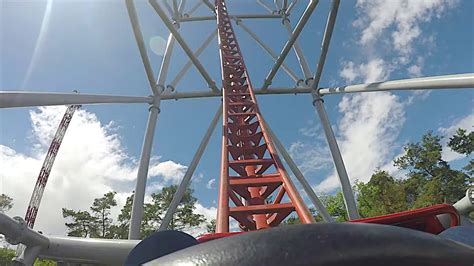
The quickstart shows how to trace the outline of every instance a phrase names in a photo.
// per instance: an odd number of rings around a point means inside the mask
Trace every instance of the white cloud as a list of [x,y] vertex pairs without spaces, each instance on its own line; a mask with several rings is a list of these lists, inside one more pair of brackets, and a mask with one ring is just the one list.
[[206,188],[211,189],[215,188],[214,187],[214,185],[216,181],[216,179],[211,179],[207,182],[206,187]]
[[[404,70],[411,77],[418,77],[422,75],[422,68],[425,57],[430,55],[435,46],[434,34],[423,32],[422,25],[432,20],[433,17],[439,18],[456,5],[458,1],[442,0],[413,1],[407,0],[390,1],[382,0],[358,0],[356,6],[358,13],[358,18],[353,22],[353,26],[357,29],[356,34],[361,53],[366,55],[362,58],[369,58],[360,62],[348,61],[343,61],[340,76],[351,83],[359,78],[363,81],[368,82],[385,80],[393,70]],[[416,49],[423,46],[423,52],[418,56],[412,56]]]
[[[165,181],[170,181],[174,184],[176,184],[180,182],[184,176],[185,173],[187,169],[187,166],[171,161],[167,161],[156,164],[149,168],[149,175],[152,176],[161,176],[163,177]],[[158,159],[153,160],[154,161]]]
[[[338,141],[350,180],[368,181],[368,180],[375,169],[384,167],[393,157],[393,151],[396,145],[396,140],[405,120],[404,113],[404,106],[399,97],[386,92],[359,94],[351,96],[344,96],[338,107],[343,116],[337,127]],[[339,182],[335,172],[321,182],[316,188],[318,191],[329,192],[339,186]]]
[[411,65],[407,70],[410,76],[413,77],[420,77],[422,75],[421,66],[417,65]]
[[438,130],[443,134],[444,138],[442,142],[443,146],[442,154],[442,158],[446,161],[452,161],[464,158],[465,156],[461,154],[455,152],[450,149],[447,145],[449,138],[453,136],[456,132],[458,128],[462,128],[469,132],[474,131],[474,113],[460,119],[456,120],[447,128],[441,127]]
[[354,26],[362,30],[362,32],[359,40],[362,45],[369,45],[383,38],[385,32],[390,30],[390,37],[394,48],[402,54],[411,54],[413,42],[421,36],[422,32],[420,24],[424,22],[428,22],[434,17],[438,18],[448,9],[456,5],[458,1],[446,0],[413,1],[405,0],[393,1],[379,0],[357,0],[357,8],[360,14],[358,19],[354,22]]
[[[61,212],[62,207],[84,210],[88,209],[94,199],[111,190],[118,191],[117,200],[119,205],[113,211],[114,216],[118,213],[126,198],[133,189],[137,169],[136,160],[128,155],[123,148],[120,138],[115,132],[116,126],[112,123],[103,125],[94,114],[82,109],[77,111],[72,120],[58,154],[48,181],[34,229],[40,230],[47,234],[65,235],[66,229]],[[14,207],[7,214],[11,216],[24,216],[35,183],[45,155],[65,109],[64,107],[48,107],[36,109],[30,112],[32,130],[29,137],[33,148],[28,154],[18,152],[7,146],[0,145],[0,163],[2,167],[0,174],[0,193],[6,193],[14,199]],[[185,166],[169,161],[161,163],[155,159],[151,166],[150,176],[157,176],[158,180],[152,186],[158,187],[180,175]]]
[[368,83],[386,80],[389,76],[391,71],[391,66],[384,61],[383,59],[379,58],[374,59],[370,60],[366,63],[362,63],[357,65],[351,61],[343,63],[343,68],[340,72],[340,76],[350,83],[357,79],[362,79],[363,83]]

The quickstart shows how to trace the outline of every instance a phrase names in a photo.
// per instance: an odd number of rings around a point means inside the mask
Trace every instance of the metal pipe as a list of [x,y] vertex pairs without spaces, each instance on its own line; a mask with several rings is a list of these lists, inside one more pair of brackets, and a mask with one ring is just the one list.
[[319,60],[316,71],[313,77],[313,80],[311,84],[311,90],[315,90],[318,88],[322,72],[326,58],[330,42],[335,24],[340,0],[333,0],[331,9],[326,25],[321,47],[321,51]]
[[[21,91],[0,91],[0,108],[59,105],[82,104],[121,103],[151,103],[154,97],[100,95],[90,94],[58,93],[28,92]],[[319,95],[326,95],[344,93],[408,90],[456,89],[469,88],[474,88],[474,73],[461,74],[437,76],[380,82],[374,83],[353,85],[331,88],[323,88],[319,89]],[[221,93],[210,91],[197,90],[197,91],[177,93],[169,93],[161,95],[161,100],[172,100],[202,98],[213,97],[222,97]],[[260,95],[289,94],[303,94],[310,93],[310,89],[307,86],[302,88],[270,88],[266,90],[256,89],[254,93]]]
[[320,88],[317,92],[321,95],[345,93],[364,92],[386,91],[397,90],[420,90],[443,89],[473,88],[474,88],[474,73],[467,73],[465,74],[460,74],[426,77],[380,82],[365,84],[353,85],[331,88]]
[[39,255],[40,258],[80,263],[91,264],[118,265],[123,265],[129,253],[141,240],[102,239],[71,237],[48,236],[50,243],[47,248],[42,250]]
[[[171,34],[169,34],[165,51],[164,57],[159,71],[159,75],[157,83],[157,87],[161,88],[162,93],[165,89],[165,83],[169,67],[171,61],[172,51],[174,46],[175,40],[174,36]],[[179,28],[178,24],[174,24],[174,27]]]
[[154,76],[153,71],[149,59],[141,30],[133,0],[125,0],[128,13],[137,44],[139,49],[140,54],[146,73],[150,87],[154,95],[158,95],[161,93],[156,86],[155,82],[156,80]]
[[154,136],[158,115],[160,111],[160,99],[158,98],[153,105],[150,106],[149,113],[148,121],[144,140],[142,148],[138,171],[137,174],[137,178],[131,214],[131,219],[129,229],[129,239],[140,239],[140,229],[141,223],[143,216],[144,200],[146,184],[148,173],[150,159]]
[[[325,134],[339,179],[340,182],[346,208],[350,220],[359,218],[358,210],[350,182],[343,160],[342,156],[333,131],[321,97],[317,93],[312,93],[313,99],[313,104],[316,109],[322,125],[324,129]],[[316,72],[311,83],[311,89],[315,92],[320,80],[332,34],[339,6],[339,0],[333,0],[331,10],[327,22],[325,32],[323,38],[321,52]]]
[[357,207],[352,189],[346,169],[344,164],[343,159],[336,140],[334,133],[330,124],[328,116],[324,107],[322,98],[318,97],[313,102],[313,104],[316,109],[325,133],[326,138],[328,143],[333,160],[339,179],[348,215],[351,220],[359,218]]
[[49,245],[49,241],[47,237],[27,227],[26,222],[20,217],[11,218],[5,214],[0,212],[0,234],[4,235],[10,244],[15,245],[20,243],[29,246],[37,246],[46,247]]
[[270,13],[273,13],[274,10],[270,9],[272,8],[270,7],[266,4],[260,0],[257,0],[257,3],[260,5]]
[[[295,52],[295,54],[299,63],[303,74],[305,78],[305,80],[307,80],[312,76],[311,71],[303,52],[300,46],[298,41],[296,40],[293,45],[293,48]],[[283,24],[286,29],[288,32],[290,37],[291,37],[292,31],[290,23],[288,19],[283,19]]]
[[[184,14],[183,16],[188,16],[195,12],[195,11],[204,3],[200,1],[196,3],[189,11],[189,12]],[[180,19],[180,20],[181,21],[183,18]]]
[[265,79],[262,89],[267,90],[271,83],[279,68],[285,59],[294,43],[297,39],[302,30],[309,19],[311,15],[319,1],[317,0],[310,0],[309,3],[293,31],[292,35],[286,43],[281,52],[280,55]]
[[264,123],[266,124],[268,132],[276,147],[279,151],[283,158],[287,163],[293,173],[300,183],[313,204],[319,212],[325,222],[334,222],[333,218],[330,215],[322,203],[317,196],[313,189],[295,163],[283,145],[274,133],[271,128],[266,121]]
[[[281,15],[277,14],[241,14],[237,15],[230,15],[228,16],[232,19],[281,19]],[[204,21],[210,21],[210,20],[214,21],[216,20],[216,16],[200,16],[198,17],[193,17],[183,18],[182,17],[181,22]]]
[[[169,86],[171,86],[173,91],[174,90],[179,82],[185,75],[192,65],[192,61],[188,59],[188,61],[179,72]],[[199,57],[204,50],[208,47],[217,34],[217,28],[215,31],[211,33],[207,39],[204,42],[196,51],[193,56]]]
[[[166,45],[164,57],[159,71],[157,85],[160,88],[162,93],[165,89],[165,84],[171,60],[173,48],[174,47],[175,39],[174,35],[170,33],[168,37],[167,45]],[[174,5],[176,5],[175,11],[177,12],[175,16],[175,21],[179,21],[185,4],[185,0],[182,0],[178,8],[176,0],[173,0]],[[176,30],[179,29],[179,22],[178,23],[174,23],[173,26]]]
[[166,9],[167,9],[168,12],[170,16],[174,16],[174,13],[172,8],[166,0],[162,2],[164,3]]
[[216,85],[203,66],[197,58],[193,54],[193,53],[177,30],[175,28],[172,23],[168,18],[157,2],[153,0],[149,0],[149,2],[155,10],[170,31],[173,35],[176,40],[181,46],[206,81],[211,89],[216,92],[220,92]]
[[[173,11],[175,19],[178,19],[179,17],[178,5],[177,0],[172,0],[173,4]],[[165,0],[164,2],[166,2]]]
[[25,107],[41,106],[60,105],[83,104],[92,104],[115,103],[151,103],[154,99],[151,97],[129,96],[99,95],[93,94],[60,93],[30,92],[18,91],[0,91],[0,108]]
[[211,122],[191,162],[177,190],[173,196],[172,200],[165,215],[159,228],[159,231],[167,230],[167,229],[172,218],[177,209],[177,208],[190,184],[192,176],[206,148],[220,118],[221,117],[223,108],[221,104]]
[[[239,26],[251,36],[260,46],[262,48],[275,60],[277,60],[277,56],[269,47],[265,45],[261,39],[252,31],[245,25],[241,22],[243,21],[236,20],[236,24]],[[291,78],[296,82],[300,80],[292,70],[284,63],[282,63],[282,67],[283,69],[289,76]]]
[[299,0],[294,0],[288,7],[285,13],[286,13],[287,17],[291,12],[291,11],[297,3],[298,1]]
[[211,11],[215,13],[215,6],[211,4],[208,0],[202,0],[202,1]]

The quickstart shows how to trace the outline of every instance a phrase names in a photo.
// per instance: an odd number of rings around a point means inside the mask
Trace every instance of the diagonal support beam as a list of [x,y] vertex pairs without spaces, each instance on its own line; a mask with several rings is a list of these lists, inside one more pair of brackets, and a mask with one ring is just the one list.
[[[188,59],[188,61],[178,73],[175,77],[173,81],[167,86],[170,86],[172,91],[174,91],[177,85],[180,81],[185,75],[192,65],[192,61]],[[199,57],[204,50],[208,47],[217,34],[217,28],[216,30],[212,32],[204,42],[196,51],[193,56]]]
[[[234,19],[235,20],[237,25],[239,26],[251,36],[257,43],[262,48],[276,61],[279,57],[275,54],[273,50],[263,43],[263,41],[240,20]],[[284,71],[288,74],[290,78],[292,78],[294,82],[299,82],[300,80],[294,72],[284,63],[282,63],[282,67]]]
[[333,218],[330,215],[322,203],[317,196],[313,189],[295,163],[283,145],[274,133],[266,121],[265,122],[267,130],[276,147],[280,152],[286,162],[295,176],[301,184],[303,188],[313,204],[319,212],[325,222],[334,222]]
[[297,24],[294,29],[291,36],[284,46],[277,61],[275,63],[265,79],[262,89],[267,90],[270,85],[271,85],[272,81],[278,70],[296,41],[317,5],[319,1],[317,0],[310,0],[310,1]]
[[167,230],[167,229],[172,218],[177,209],[178,206],[191,182],[191,179],[196,168],[206,148],[220,118],[222,114],[223,106],[222,103],[217,111],[198,148],[178,188],[176,192],[173,196],[172,200],[159,228],[159,231]]
[[159,95],[160,92],[155,83],[155,79],[146,48],[138,19],[138,18],[133,0],[125,0],[128,13],[139,50],[142,61],[145,68],[146,73],[150,87],[154,95]]
[[311,85],[312,90],[316,90],[318,87],[325,62],[331,39],[338,11],[340,0],[333,0],[331,10],[328,18],[323,37],[320,56],[316,71],[313,77],[313,81]]
[[[305,57],[301,47],[300,46],[298,40],[296,40],[293,45],[293,49],[295,52],[297,59],[299,63],[306,82],[311,78],[312,74],[308,63],[307,62],[306,57]],[[285,18],[283,21],[284,26],[288,32],[290,37],[291,37],[292,31],[291,25],[289,20]]]
[[316,72],[311,85],[313,100],[313,104],[317,112],[324,130],[325,134],[339,179],[348,215],[351,220],[359,218],[356,202],[342,156],[333,131],[326,111],[324,107],[323,99],[317,94],[317,90],[325,61],[338,11],[339,4],[340,0],[333,0],[331,10],[327,22],[325,32],[323,38],[321,52]]
[[211,89],[216,92],[219,92],[219,90],[214,82],[199,60],[195,57],[192,51],[179,33],[175,28],[172,23],[166,15],[164,11],[155,0],[149,0],[149,2],[155,10],[165,24],[166,26],[173,35],[176,40],[180,45],[204,78]]

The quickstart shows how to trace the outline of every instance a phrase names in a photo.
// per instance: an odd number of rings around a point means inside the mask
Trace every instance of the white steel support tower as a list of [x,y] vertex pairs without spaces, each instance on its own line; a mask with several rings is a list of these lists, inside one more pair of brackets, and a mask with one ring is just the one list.
[[[183,0],[148,0],[148,8],[154,11],[169,31],[166,47],[159,69],[154,71],[147,52],[146,42],[142,33],[138,14],[133,0],[123,0],[123,8],[127,10],[131,26],[130,33],[134,35],[151,94],[150,96],[107,95],[90,93],[82,94],[55,92],[17,91],[0,91],[0,108],[70,105],[53,141],[38,179],[26,216],[26,223],[21,223],[0,212],[0,233],[4,234],[12,244],[22,243],[28,247],[25,251],[25,263],[32,263],[37,256],[81,262],[121,265],[130,250],[139,242],[144,203],[145,192],[154,137],[162,101],[188,99],[198,100],[202,98],[222,98],[221,84],[216,84],[215,80],[221,80],[220,73],[210,73],[199,57],[217,36],[216,21],[217,17],[214,1],[206,0],[187,1]],[[75,110],[82,104],[143,104],[149,111],[136,177],[135,192],[132,208],[128,240],[82,239],[42,235],[32,229],[39,205],[51,167],[65,131]],[[351,220],[359,217],[349,177],[325,108],[323,98],[334,94],[353,93],[367,93],[381,91],[420,90],[474,88],[474,73],[467,73],[395,80],[366,84],[350,84],[339,87],[326,87],[320,83],[333,32],[336,27],[336,19],[340,4],[345,5],[344,1],[332,0],[321,44],[317,62],[308,62],[299,41],[305,27],[312,27],[308,22],[321,1],[257,0],[245,2],[261,5],[261,11],[256,13],[233,13],[230,8],[228,16],[234,25],[253,40],[273,60],[265,77],[260,77],[263,85],[253,88],[254,96],[303,94],[308,97],[308,105],[312,104],[322,125],[341,186],[348,215]],[[161,225],[157,230],[165,230],[185,192],[214,130],[222,114],[223,106],[215,105],[217,110],[194,155],[165,216]],[[268,123],[262,119],[262,124],[266,127],[268,134],[282,158],[307,195],[309,200],[323,217],[324,222],[334,222],[329,214],[304,176]],[[267,44],[270,40],[265,40],[255,32],[248,20],[269,20],[280,26],[288,37],[279,50],[273,50]],[[208,29],[205,40],[194,50],[190,48],[188,36],[183,35],[182,26],[196,22],[209,21],[208,28],[199,23],[200,30]],[[182,91],[179,85],[191,67],[195,67],[205,82],[207,88],[193,88],[189,91]],[[173,51],[174,47],[180,45],[188,60],[175,77],[169,78],[169,67],[174,62]],[[474,209],[472,190],[460,204],[455,206],[461,214]],[[287,86],[273,83],[273,79],[281,68],[295,84]],[[300,72],[292,68],[284,62],[291,54],[294,50]],[[297,17],[292,12],[297,5],[304,7],[301,16]],[[208,13],[205,15],[194,15],[197,9]],[[311,72],[311,64],[315,72]]]

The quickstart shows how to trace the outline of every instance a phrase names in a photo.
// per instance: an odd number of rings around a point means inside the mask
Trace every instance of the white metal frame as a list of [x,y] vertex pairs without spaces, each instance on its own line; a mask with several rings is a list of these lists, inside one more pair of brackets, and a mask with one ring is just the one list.
[[[24,258],[26,264],[37,256],[59,259],[115,264],[123,261],[124,257],[138,242],[143,211],[143,203],[150,159],[155,130],[162,100],[192,99],[222,96],[214,81],[198,58],[217,34],[215,29],[194,53],[179,32],[180,23],[189,23],[195,21],[216,20],[215,14],[196,17],[191,15],[203,4],[215,13],[213,6],[208,0],[200,0],[185,13],[185,0],[172,0],[172,6],[166,1],[149,0],[150,4],[170,31],[162,63],[156,79],[150,63],[133,0],[125,0],[126,5],[133,31],[151,90],[152,96],[129,96],[63,93],[45,93],[17,91],[0,91],[0,108],[80,104],[145,103],[149,105],[149,115],[140,158],[130,224],[129,240],[100,240],[45,236],[25,227],[20,218],[14,219],[0,213],[0,233],[5,234],[11,243],[22,243],[28,246]],[[322,96],[341,93],[406,90],[474,88],[474,73],[417,78],[331,88],[318,88],[336,19],[340,0],[332,0],[332,5],[327,22],[316,72],[312,74],[303,52],[298,43],[298,37],[318,4],[318,0],[310,0],[293,30],[289,19],[291,11],[298,1],[274,0],[275,10],[262,0],[256,0],[268,14],[239,14],[230,16],[275,62],[265,79],[263,87],[255,90],[255,94],[261,95],[280,94],[311,94],[315,108],[321,121],[341,185],[348,214],[352,220],[358,217],[357,209],[347,172],[326,112]],[[242,21],[246,19],[269,19],[280,20],[290,36],[280,52],[276,54],[248,27]],[[159,230],[165,230],[190,182],[193,173],[207,145],[222,112],[220,107],[214,117],[193,158]],[[276,147],[280,152],[311,201],[322,215],[325,222],[333,221],[295,163],[269,126],[266,124]],[[211,90],[198,90],[190,92],[178,92],[176,87],[191,65],[195,66]],[[175,41],[183,48],[189,60],[174,79],[166,85],[168,69],[172,59],[172,53]],[[269,87],[280,66],[296,84],[291,88],[284,88]],[[299,77],[284,61],[292,48],[298,60],[303,76]],[[464,200],[458,206],[473,208],[472,201]]]

